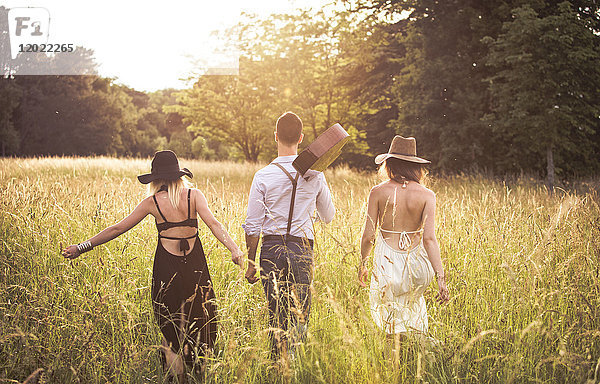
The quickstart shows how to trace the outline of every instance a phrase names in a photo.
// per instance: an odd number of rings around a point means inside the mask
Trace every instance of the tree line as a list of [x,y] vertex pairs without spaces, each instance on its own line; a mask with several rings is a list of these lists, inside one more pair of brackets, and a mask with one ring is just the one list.
[[5,153],[15,155],[52,154],[105,154],[143,156],[168,146],[190,157],[244,159],[248,161],[268,160],[273,157],[272,134],[275,118],[288,109],[297,112],[305,123],[306,144],[335,122],[340,122],[353,137],[340,160],[356,167],[371,167],[373,154],[385,152],[394,133],[418,138],[420,155],[432,160],[434,169],[449,172],[486,170],[493,173],[531,172],[552,178],[595,175],[600,167],[600,4],[594,1],[500,0],[347,0],[325,9],[307,10],[261,18],[248,14],[236,25],[219,33],[222,39],[241,52],[239,76],[199,75],[189,89],[144,94],[97,77],[4,78],[0,92],[0,135]]
[[2,141],[1,151],[3,156],[72,155],[151,156],[156,150],[169,147],[175,149],[184,156],[192,156],[193,139],[177,113],[166,113],[161,110],[163,105],[175,102],[174,90],[166,90],[148,94],[120,85],[114,84],[112,80],[96,76],[17,76],[13,79],[2,79],[0,87],[0,137]]

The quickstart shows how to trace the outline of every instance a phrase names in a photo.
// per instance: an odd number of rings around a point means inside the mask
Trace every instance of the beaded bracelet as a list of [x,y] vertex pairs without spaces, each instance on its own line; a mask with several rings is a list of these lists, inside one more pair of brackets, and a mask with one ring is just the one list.
[[77,247],[79,253],[82,254],[89,251],[93,249],[93,247],[90,241],[85,241],[85,242],[78,244]]

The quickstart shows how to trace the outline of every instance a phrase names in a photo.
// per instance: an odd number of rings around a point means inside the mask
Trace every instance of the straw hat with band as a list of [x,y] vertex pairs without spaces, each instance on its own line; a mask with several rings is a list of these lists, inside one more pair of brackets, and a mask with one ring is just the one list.
[[139,175],[138,179],[142,184],[147,184],[155,180],[175,180],[185,175],[191,178],[193,177],[193,173],[186,168],[180,169],[178,160],[176,154],[169,150],[156,152],[152,161],[151,173]]
[[431,163],[430,161],[416,156],[417,155],[416,148],[416,141],[414,137],[405,138],[397,134],[393,139],[388,153],[378,155],[375,159],[375,164],[380,164],[389,158],[395,158],[411,162],[423,164],[427,164]]

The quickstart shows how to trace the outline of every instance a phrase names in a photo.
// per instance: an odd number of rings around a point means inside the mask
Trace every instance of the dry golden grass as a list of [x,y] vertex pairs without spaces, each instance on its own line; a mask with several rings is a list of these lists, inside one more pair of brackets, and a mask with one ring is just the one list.
[[[396,364],[384,356],[385,339],[369,318],[367,292],[357,285],[356,273],[367,192],[377,181],[375,174],[360,174],[344,168],[327,171],[338,212],[333,224],[318,227],[313,307],[307,344],[287,375],[281,376],[271,368],[266,341],[266,305],[260,285],[249,286],[221,246],[204,226],[200,232],[217,293],[220,321],[218,345],[203,378],[190,377],[191,382],[241,383],[296,382],[300,383],[481,382],[598,382],[600,375],[600,214],[597,194],[556,193],[552,198],[532,180],[520,179],[510,186],[480,177],[433,178],[429,185],[438,195],[438,236],[447,272],[452,301],[443,307],[434,302],[434,285],[427,292],[431,336],[440,341],[439,345],[424,344],[410,338],[401,342]],[[146,193],[134,176],[149,170],[149,160],[100,158],[45,158],[37,159],[0,159],[0,382],[21,382],[39,367],[44,369],[42,379],[49,383],[162,383],[157,350],[161,338],[152,316],[149,293],[156,230],[150,218],[112,242],[99,247],[75,261],[66,261],[58,254],[60,245],[84,240],[128,214]],[[194,184],[205,193],[217,218],[226,225],[236,242],[243,244],[242,227],[251,179],[259,165],[180,160],[194,172]]]

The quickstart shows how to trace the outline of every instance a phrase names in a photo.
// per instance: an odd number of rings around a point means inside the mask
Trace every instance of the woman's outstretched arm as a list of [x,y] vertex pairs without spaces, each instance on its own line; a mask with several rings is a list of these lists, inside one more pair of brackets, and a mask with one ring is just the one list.
[[[106,243],[126,232],[135,226],[150,213],[150,202],[148,197],[138,204],[138,206],[129,215],[119,222],[113,225],[108,227],[88,240],[93,248],[94,247]],[[61,252],[63,256],[70,259],[74,259],[80,255],[77,245],[70,245]]]
[[358,276],[360,286],[366,287],[366,281],[368,277],[368,271],[366,265],[366,261],[372,249],[375,238],[376,229],[378,220],[378,204],[375,195],[375,188],[373,188],[369,195],[367,205],[367,215],[364,229],[361,241],[361,258]]
[[446,285],[443,263],[442,263],[439,246],[435,234],[435,221],[436,199],[435,194],[429,190],[423,213],[424,219],[424,223],[423,244],[436,275],[439,289],[438,296],[438,300],[441,302],[446,302],[449,298],[449,294]]
[[208,206],[207,200],[201,191],[197,189],[194,189],[196,209],[204,223],[207,225],[213,234],[232,254],[232,261],[238,265],[242,266],[244,254],[230,236],[226,230],[218,220],[214,216]]

